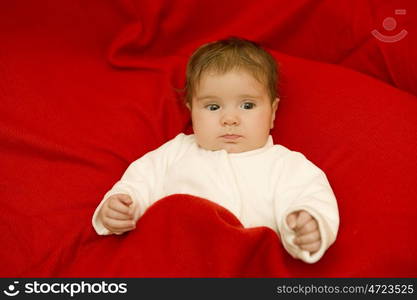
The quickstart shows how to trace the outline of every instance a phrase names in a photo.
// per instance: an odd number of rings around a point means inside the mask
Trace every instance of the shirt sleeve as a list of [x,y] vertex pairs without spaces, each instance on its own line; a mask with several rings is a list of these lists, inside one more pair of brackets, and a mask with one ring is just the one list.
[[116,194],[127,194],[132,198],[134,207],[134,220],[137,221],[152,204],[157,200],[158,192],[161,189],[158,183],[162,182],[167,168],[173,161],[186,136],[182,133],[157,149],[146,154],[137,160],[130,164],[119,181],[115,183],[113,187],[106,193],[95,211],[92,218],[92,224],[98,235],[107,235],[112,233],[105,228],[101,221],[98,217],[98,213],[107,198]]
[[[277,218],[277,225],[279,234],[284,247],[294,258],[298,258],[308,263],[314,263],[318,261],[329,247],[335,241],[339,224],[339,216],[337,202],[334,194],[325,174],[317,167],[305,158],[301,153],[295,152],[290,152],[285,159],[281,166],[283,169],[278,183],[275,207]],[[313,254],[299,248],[293,241],[295,233],[288,225],[286,221],[288,215],[299,210],[306,210],[318,223],[319,229],[321,236],[321,246],[319,250]]]

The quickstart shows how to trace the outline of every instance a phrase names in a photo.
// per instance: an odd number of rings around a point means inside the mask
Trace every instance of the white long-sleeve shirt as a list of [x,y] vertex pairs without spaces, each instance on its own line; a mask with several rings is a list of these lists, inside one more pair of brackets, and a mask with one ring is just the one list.
[[[112,195],[121,193],[130,195],[134,202],[134,217],[137,221],[155,201],[172,194],[188,194],[208,199],[226,208],[239,219],[244,227],[267,226],[277,232],[286,250],[294,257],[309,263],[313,263],[319,260],[330,245],[335,241],[339,224],[338,206],[335,197],[324,173],[301,154],[290,150],[280,145],[274,145],[271,135],[263,148],[240,153],[228,153],[224,150],[213,151],[200,148],[197,144],[194,136],[181,133],[157,149],[148,153],[131,164],[122,177],[105,196],[95,211],[92,220],[93,226],[99,235],[110,234],[97,217],[100,209],[106,199]],[[318,221],[322,241],[320,249],[312,255],[307,251],[301,249],[292,242],[295,234],[286,224],[286,218],[290,213],[304,209]]]

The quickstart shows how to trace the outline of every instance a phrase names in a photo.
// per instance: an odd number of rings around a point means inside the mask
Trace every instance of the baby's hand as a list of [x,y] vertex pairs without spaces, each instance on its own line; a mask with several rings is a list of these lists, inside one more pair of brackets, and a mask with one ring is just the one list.
[[101,220],[105,228],[106,228],[111,232],[117,234],[121,234],[127,231],[133,230],[136,226],[133,215],[133,202],[130,196],[126,194],[116,194],[107,198],[99,213],[99,217]]
[[289,214],[287,218],[287,223],[290,228],[295,231],[296,237],[294,238],[294,242],[300,249],[308,251],[312,254],[319,250],[321,245],[321,237],[317,222],[310,214],[303,210]]

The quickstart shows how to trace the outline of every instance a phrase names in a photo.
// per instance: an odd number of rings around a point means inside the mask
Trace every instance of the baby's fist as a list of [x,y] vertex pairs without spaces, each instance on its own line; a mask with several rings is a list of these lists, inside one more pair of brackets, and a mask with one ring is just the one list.
[[319,250],[321,245],[321,237],[317,222],[310,214],[303,210],[288,214],[286,221],[289,227],[294,231],[296,235],[294,239],[294,242],[300,249],[308,251],[313,254]]
[[117,234],[121,234],[127,231],[134,229],[136,225],[134,220],[133,209],[133,201],[129,195],[125,194],[116,194],[107,198],[100,211],[100,217],[105,228],[106,228],[111,232]]

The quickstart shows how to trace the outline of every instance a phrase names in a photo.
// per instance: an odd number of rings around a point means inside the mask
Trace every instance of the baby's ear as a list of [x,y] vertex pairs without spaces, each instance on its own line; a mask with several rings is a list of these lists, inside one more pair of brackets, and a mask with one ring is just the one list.
[[280,100],[279,98],[275,98],[275,99],[272,104],[272,115],[270,129],[273,129],[274,125],[275,118],[277,107],[278,109],[279,100]]
[[187,108],[191,111],[191,106],[189,102],[188,102],[185,104]]
[[274,113],[275,113],[278,107],[280,99],[278,97],[276,98],[275,99],[273,103],[273,109]]

